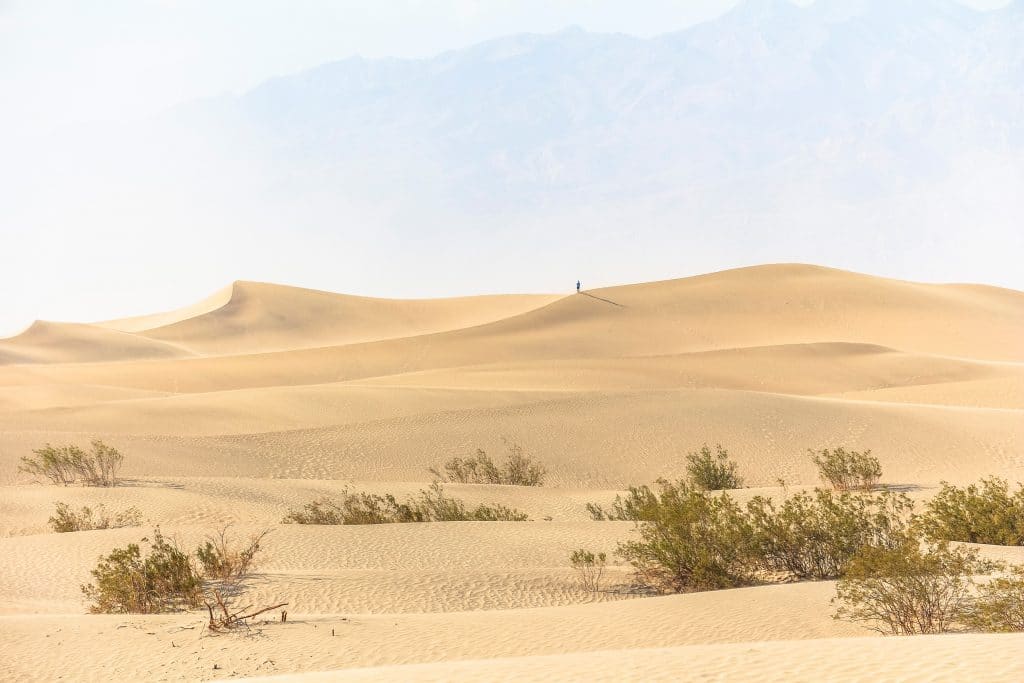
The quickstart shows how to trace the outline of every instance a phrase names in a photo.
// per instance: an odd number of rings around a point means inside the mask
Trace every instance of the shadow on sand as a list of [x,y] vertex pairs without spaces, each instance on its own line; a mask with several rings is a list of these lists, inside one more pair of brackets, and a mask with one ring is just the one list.
[[587,296],[593,299],[597,300],[619,307],[625,307],[623,305],[613,301],[596,296],[587,292],[580,291],[580,294]]

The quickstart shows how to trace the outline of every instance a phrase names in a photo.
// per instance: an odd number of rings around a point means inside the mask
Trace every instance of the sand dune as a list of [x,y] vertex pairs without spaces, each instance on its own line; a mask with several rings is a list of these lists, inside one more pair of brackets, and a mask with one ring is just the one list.
[[173,344],[146,338],[130,333],[113,330],[93,325],[37,321],[16,337],[0,340],[0,363],[85,363],[127,359],[177,358],[192,355],[186,350]]
[[[1019,636],[973,635],[888,639],[830,617],[833,584],[821,582],[655,598],[630,593],[627,566],[611,567],[612,592],[581,592],[565,559],[581,545],[609,552],[633,533],[631,524],[590,521],[586,502],[608,503],[623,486],[683,474],[684,454],[706,442],[728,447],[748,485],[737,498],[818,484],[807,448],[839,446],[874,450],[887,481],[924,500],[942,480],[963,484],[989,474],[1024,481],[1024,293],[976,285],[922,285],[803,265],[772,265],[561,296],[495,296],[407,302],[239,281],[193,307],[89,325],[42,323],[0,343],[0,629],[5,645],[0,680],[206,679],[295,674],[294,680],[616,679],[692,678],[786,680],[957,680],[966,671],[984,670],[987,680],[1019,680]],[[196,627],[202,615],[86,616],[79,589],[99,554],[147,535],[156,524],[188,548],[228,522],[238,534],[270,527],[259,571],[249,587],[254,601],[289,600],[291,623],[263,626],[246,637],[205,638]],[[482,447],[498,458],[512,439],[549,468],[547,487],[449,485],[449,491],[470,503],[502,503],[528,512],[532,522],[306,527],[279,524],[287,509],[346,488],[411,495],[430,482],[429,467]],[[20,458],[45,443],[84,443],[97,436],[125,451],[125,485],[105,490],[35,485],[16,470]],[[146,522],[142,528],[52,534],[46,520],[57,503],[139,508]],[[982,549],[988,555],[1024,562],[1020,548]]]
[[393,300],[351,296],[263,283],[239,281],[232,284],[223,303],[209,311],[148,329],[143,333],[147,337],[178,344],[204,355],[221,355],[347,344],[418,335],[473,326],[512,316],[545,305],[559,297],[549,295],[487,296],[426,300]]

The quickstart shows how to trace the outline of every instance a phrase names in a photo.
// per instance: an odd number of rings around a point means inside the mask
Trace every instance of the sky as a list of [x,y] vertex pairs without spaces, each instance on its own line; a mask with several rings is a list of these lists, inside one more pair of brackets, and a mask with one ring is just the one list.
[[[718,16],[736,4],[734,0],[637,1],[605,0],[297,0],[273,2],[262,0],[106,0],[99,2],[40,0],[0,0],[0,149],[8,150],[0,160],[0,181],[14,178],[44,197],[46,179],[19,178],[25,153],[44,158],[61,130],[97,121],[111,124],[142,119],[196,98],[243,92],[269,78],[355,55],[370,57],[424,57],[504,35],[526,32],[549,33],[573,25],[595,32],[620,32],[648,38]],[[0,336],[17,332],[35,319],[87,321],[141,313],[187,304],[240,275],[236,272],[217,273],[214,260],[198,276],[158,282],[146,278],[145,260],[119,277],[104,258],[111,245],[83,234],[84,227],[70,219],[60,232],[44,237],[55,256],[52,264],[20,264],[19,246],[40,247],[40,237],[26,234],[8,223],[14,215],[0,197]],[[964,0],[981,10],[1003,6],[1007,0]],[[145,251],[147,237],[144,232],[131,236],[126,247]],[[31,285],[23,280],[34,274],[41,275]],[[537,289],[524,280],[522,290]],[[289,278],[287,270],[273,275]]]

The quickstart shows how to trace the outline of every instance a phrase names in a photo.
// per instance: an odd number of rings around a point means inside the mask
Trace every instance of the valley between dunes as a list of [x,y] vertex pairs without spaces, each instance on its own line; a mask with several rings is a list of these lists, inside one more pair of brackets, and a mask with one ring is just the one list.
[[[1024,680],[1024,635],[961,634],[883,639],[864,627],[832,619],[833,582],[796,583],[662,597],[582,592],[567,561],[579,546],[610,553],[633,533],[631,522],[591,522],[585,503],[608,503],[627,485],[683,476],[685,454],[705,443],[727,446],[746,482],[737,498],[819,483],[806,449],[841,446],[870,450],[882,461],[883,481],[924,499],[943,481],[964,485],[989,474],[1024,482],[1024,293],[984,286],[919,284],[806,265],[764,265],[663,282],[614,287],[567,295],[516,295],[397,302],[240,281],[195,306],[167,313],[91,324],[38,322],[0,347],[0,681],[196,680],[277,676],[309,683],[330,680]],[[99,555],[147,535],[155,524],[189,548],[229,521],[237,533],[272,527],[251,589],[254,603],[289,601],[289,621],[236,635],[203,636],[200,612],[152,616],[88,615],[79,589]],[[533,521],[334,526],[281,525],[286,510],[346,488],[406,495],[430,483],[428,468],[481,449],[503,460],[507,438],[549,468],[543,488],[452,484],[445,489],[470,503],[501,503],[526,511]],[[38,485],[17,472],[19,459],[45,444],[86,443],[97,437],[125,453],[124,486],[107,489]],[[144,527],[56,534],[46,524],[56,501],[142,510]],[[1024,548],[984,547],[983,553],[1024,563]],[[628,584],[629,568],[616,559],[611,584]]]

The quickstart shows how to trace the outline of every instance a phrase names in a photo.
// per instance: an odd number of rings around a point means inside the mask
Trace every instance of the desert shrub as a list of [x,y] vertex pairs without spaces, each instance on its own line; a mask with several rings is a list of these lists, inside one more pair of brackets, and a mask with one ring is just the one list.
[[977,595],[968,608],[963,621],[966,625],[977,630],[989,632],[1024,632],[1024,566],[1014,566],[1008,576],[997,578],[980,586]]
[[852,559],[843,578],[838,581],[835,602],[840,603],[834,617],[863,623],[882,633],[909,635],[947,632],[955,623],[964,621],[970,608],[974,574],[993,569],[993,564],[978,560],[978,550],[962,547],[951,547],[945,541],[923,546],[915,538],[894,548],[864,546]]
[[281,523],[314,524],[346,524],[350,525],[450,521],[528,521],[528,516],[524,513],[502,505],[479,505],[474,508],[467,508],[462,500],[447,496],[439,483],[435,482],[427,489],[401,503],[391,494],[380,495],[362,492],[352,493],[343,491],[340,503],[327,499],[321,499],[305,504],[302,508],[289,511]]
[[660,480],[658,493],[644,487],[633,488],[623,502],[623,511],[637,521],[640,540],[619,543],[618,553],[635,567],[639,582],[663,592],[678,592],[730,588],[754,583],[754,564],[752,553],[752,531],[748,521],[737,504],[726,494],[712,495],[681,481],[676,483]]
[[78,482],[88,486],[112,487],[118,484],[117,474],[123,462],[123,455],[115,449],[106,445],[102,441],[94,440],[91,444],[91,451],[87,453],[77,446],[69,445],[56,447],[48,444],[43,448],[34,450],[32,456],[23,456],[18,471],[32,475],[36,478],[48,479],[54,484],[66,486]]
[[931,538],[976,543],[1000,545],[1024,545],[1024,486],[1011,494],[1007,481],[996,477],[990,477],[961,489],[943,482],[941,490],[927,503],[925,513],[919,520],[923,531]]
[[867,491],[872,489],[881,478],[881,465],[877,458],[873,457],[870,450],[865,452],[847,451],[841,446],[832,450],[824,449],[817,453],[811,451],[813,461],[818,468],[821,479],[840,491],[859,490]]
[[478,449],[475,455],[467,458],[455,457],[445,463],[443,473],[435,467],[428,470],[442,481],[462,483],[514,485],[521,486],[541,486],[546,473],[546,468],[525,454],[519,444],[506,442],[508,450],[507,460],[503,466],[497,466],[485,451]]
[[814,493],[801,492],[789,497],[778,507],[769,499],[757,496],[747,504],[747,514],[753,530],[753,540],[758,561],[764,569],[787,572],[798,579],[832,579],[840,577],[853,557],[864,546],[891,548],[904,544],[909,534],[909,516],[913,504],[905,495],[885,492],[876,495],[845,492],[835,494],[829,490],[816,489]]
[[48,523],[55,532],[69,532],[138,526],[142,523],[141,513],[136,507],[130,507],[122,511],[114,512],[108,511],[102,503],[94,508],[84,506],[76,512],[63,502],[56,502],[54,515],[49,518]]
[[586,503],[586,509],[594,521],[643,521],[645,511],[656,510],[658,500],[656,495],[648,486],[635,486],[628,489],[625,496],[617,495],[610,507],[606,509],[598,503]]
[[579,575],[581,587],[586,591],[598,593],[608,558],[604,552],[596,553],[583,549],[573,551],[570,557],[570,564]]
[[730,461],[728,453],[720,444],[716,448],[716,453],[712,454],[710,448],[705,444],[700,451],[689,453],[686,458],[687,462],[686,469],[689,480],[693,485],[706,490],[717,490],[736,489],[741,487],[743,481],[736,473],[736,464]]
[[254,567],[255,556],[260,551],[262,540],[269,534],[270,530],[252,534],[244,544],[239,545],[228,537],[228,525],[214,534],[209,535],[204,544],[198,547],[196,555],[203,572],[204,578],[232,584],[236,584],[246,577]]
[[143,557],[139,544],[133,543],[124,548],[114,549],[108,556],[101,556],[97,565],[91,572],[94,582],[81,587],[82,592],[91,603],[89,610],[95,613],[159,613],[200,606],[203,581],[200,573],[189,556],[155,529],[147,556]]
[[411,500],[410,505],[415,512],[415,516],[425,521],[529,521],[526,514],[500,504],[492,506],[481,504],[471,509],[467,509],[461,500],[445,496],[442,486],[435,482],[427,490],[421,491],[419,497]]

